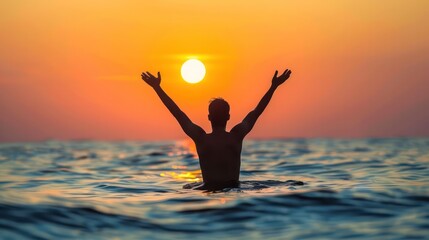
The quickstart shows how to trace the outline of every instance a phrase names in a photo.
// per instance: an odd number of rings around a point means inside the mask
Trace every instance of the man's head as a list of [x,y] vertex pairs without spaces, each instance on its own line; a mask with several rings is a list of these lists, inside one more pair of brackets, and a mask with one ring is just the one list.
[[210,100],[209,107],[209,113],[208,117],[212,124],[212,126],[217,126],[224,127],[226,126],[226,122],[228,121],[230,117],[229,113],[230,107],[228,103],[222,98],[214,98]]

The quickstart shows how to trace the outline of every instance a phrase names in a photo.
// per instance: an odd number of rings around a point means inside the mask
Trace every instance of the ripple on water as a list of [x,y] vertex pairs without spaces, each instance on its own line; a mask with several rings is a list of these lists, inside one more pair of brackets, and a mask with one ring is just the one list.
[[164,189],[160,189],[159,187],[136,188],[134,188],[119,186],[108,184],[99,184],[95,186],[95,188],[105,190],[103,191],[107,191],[117,193],[152,193],[150,192],[157,193],[166,193],[170,191]]

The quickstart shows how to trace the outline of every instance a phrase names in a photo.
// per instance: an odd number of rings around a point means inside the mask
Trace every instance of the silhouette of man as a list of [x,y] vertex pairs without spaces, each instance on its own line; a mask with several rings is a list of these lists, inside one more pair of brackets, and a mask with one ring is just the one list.
[[233,127],[229,132],[225,131],[227,122],[230,118],[229,112],[230,108],[228,103],[223,98],[216,98],[211,101],[209,105],[209,113],[208,118],[211,123],[212,129],[212,133],[207,133],[199,126],[193,123],[189,118],[164,91],[160,86],[161,80],[161,76],[158,71],[157,77],[148,72],[144,72],[140,75],[144,81],[153,88],[164,104],[176,119],[185,133],[195,142],[203,178],[203,183],[196,185],[194,189],[215,190],[239,186],[239,178],[241,159],[241,154],[243,139],[252,129],[257,120],[264,110],[270,101],[275,90],[290,77],[291,72],[288,68],[279,77],[277,70],[273,76],[271,86],[262,98],[256,108],[247,115],[242,122]]

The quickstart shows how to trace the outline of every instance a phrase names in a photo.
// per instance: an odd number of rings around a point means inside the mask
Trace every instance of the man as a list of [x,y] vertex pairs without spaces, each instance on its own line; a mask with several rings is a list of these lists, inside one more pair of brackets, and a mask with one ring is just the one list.
[[230,132],[226,132],[226,124],[230,117],[229,112],[229,105],[225,100],[218,98],[211,101],[209,105],[209,113],[208,118],[211,123],[212,129],[212,133],[207,133],[200,127],[192,122],[189,118],[174,102],[164,91],[160,86],[161,80],[161,76],[158,71],[157,77],[148,72],[143,72],[141,75],[143,80],[153,88],[162,101],[179,123],[185,133],[195,142],[203,178],[203,183],[195,189],[215,190],[239,186],[239,178],[241,159],[241,154],[243,139],[252,129],[257,120],[265,109],[276,89],[290,77],[291,71],[287,69],[279,77],[277,70],[272,79],[272,85],[260,101],[256,108],[247,115],[242,122],[233,127]]

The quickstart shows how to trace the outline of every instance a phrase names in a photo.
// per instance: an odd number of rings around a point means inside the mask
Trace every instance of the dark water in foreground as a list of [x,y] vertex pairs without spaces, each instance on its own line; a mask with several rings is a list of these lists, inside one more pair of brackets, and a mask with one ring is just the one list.
[[357,140],[299,139],[295,140],[246,141],[242,156],[241,188],[212,193],[183,189],[184,184],[201,180],[197,158],[191,145],[187,142],[49,142],[29,144],[0,144],[0,239],[122,239],[218,239],[222,238],[253,239],[429,239],[429,139],[371,139]]

